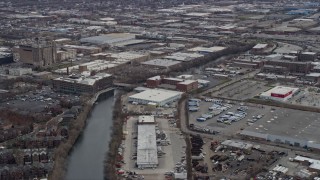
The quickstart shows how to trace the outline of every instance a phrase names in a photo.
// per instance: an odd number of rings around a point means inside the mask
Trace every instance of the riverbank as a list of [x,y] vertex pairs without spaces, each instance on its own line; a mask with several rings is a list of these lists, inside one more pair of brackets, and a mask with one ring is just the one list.
[[125,93],[120,91],[115,95],[115,100],[113,114],[113,129],[111,137],[113,137],[112,138],[109,144],[109,151],[108,151],[106,156],[104,170],[105,174],[104,179],[107,180],[116,180],[120,178],[117,176],[116,167],[116,162],[121,161],[121,157],[118,153],[118,149],[121,143],[122,143],[123,135],[123,128],[124,120],[126,117],[126,115],[122,113],[122,105],[121,96]]
[[82,111],[77,117],[71,124],[69,130],[69,135],[68,139],[61,144],[60,145],[55,151],[54,160],[54,166],[52,171],[49,175],[49,179],[64,179],[67,169],[67,165],[68,157],[73,147],[76,143],[84,129],[86,125],[88,117],[89,117],[94,106],[94,103],[99,100],[99,99],[105,95],[110,93],[114,89],[110,88],[105,90],[104,90],[97,93],[95,95],[83,100],[84,105]]

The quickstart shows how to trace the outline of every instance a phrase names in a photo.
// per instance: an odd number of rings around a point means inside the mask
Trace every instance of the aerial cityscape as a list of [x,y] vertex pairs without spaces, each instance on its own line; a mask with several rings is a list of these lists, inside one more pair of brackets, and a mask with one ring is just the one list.
[[316,0],[187,0],[161,1],[138,0],[134,1],[74,0],[0,0],[0,180],[197,180],[320,180],[320,2]]

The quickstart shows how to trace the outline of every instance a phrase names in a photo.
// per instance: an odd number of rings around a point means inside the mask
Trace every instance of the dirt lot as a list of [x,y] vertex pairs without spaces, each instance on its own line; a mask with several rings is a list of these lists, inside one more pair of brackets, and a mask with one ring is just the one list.
[[320,95],[319,91],[311,91],[308,89],[301,89],[299,93],[296,95],[290,100],[289,99],[289,103],[301,105],[306,106],[320,107]]

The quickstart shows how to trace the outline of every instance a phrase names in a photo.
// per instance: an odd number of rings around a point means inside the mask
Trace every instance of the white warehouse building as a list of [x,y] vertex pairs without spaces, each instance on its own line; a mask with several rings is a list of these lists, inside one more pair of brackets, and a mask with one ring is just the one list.
[[129,96],[128,101],[131,102],[136,102],[140,104],[143,104],[154,103],[158,106],[163,106],[166,104],[171,103],[181,98],[182,92],[168,90],[160,89],[149,89],[142,92]]
[[138,168],[154,168],[158,166],[157,146],[156,141],[156,135],[155,124],[142,124],[138,125],[138,132],[137,159],[137,164]]
[[282,86],[277,86],[267,91],[260,94],[260,98],[269,100],[267,99],[278,101],[286,101],[291,98],[298,92],[299,92],[299,88],[288,87]]

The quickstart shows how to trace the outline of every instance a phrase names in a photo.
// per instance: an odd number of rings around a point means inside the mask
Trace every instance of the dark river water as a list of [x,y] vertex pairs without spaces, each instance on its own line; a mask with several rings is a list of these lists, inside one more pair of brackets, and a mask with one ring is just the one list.
[[111,139],[112,117],[113,107],[114,103],[114,99],[113,92],[106,95],[100,96],[98,102],[94,107],[91,114],[87,120],[87,124],[82,134],[79,138],[70,155],[68,162],[66,177],[67,180],[103,180],[104,176],[104,162],[110,139]]

